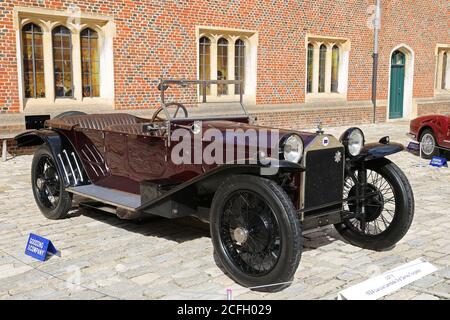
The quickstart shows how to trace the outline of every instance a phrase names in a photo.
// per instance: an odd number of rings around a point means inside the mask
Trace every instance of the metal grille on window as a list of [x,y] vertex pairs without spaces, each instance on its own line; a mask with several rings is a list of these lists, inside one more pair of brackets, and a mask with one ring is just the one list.
[[[205,37],[201,37],[199,43],[199,80],[210,80],[211,78],[211,65],[210,60],[211,62],[210,54],[211,50],[211,42],[209,38]],[[210,87],[209,84],[206,88],[206,94],[210,94]],[[203,89],[201,86],[200,91],[201,95],[203,95],[204,94]]]
[[81,37],[81,52],[82,74],[82,79],[83,97],[100,97],[100,91],[99,66],[100,62],[98,48],[98,34],[93,29],[87,28],[82,31],[80,35]]
[[243,81],[243,85],[242,86],[238,84],[235,85],[235,94],[240,94],[240,90],[242,90],[242,94],[246,93],[245,92],[245,43],[243,40],[239,39],[235,42],[235,80],[239,80]]
[[307,59],[307,93],[312,93],[313,75],[313,61],[314,51],[314,47],[312,44],[308,44]]
[[31,23],[24,26],[22,30],[23,57],[24,77],[24,89],[26,98],[41,98],[45,97],[44,61],[43,58],[43,34],[40,27],[32,23]]
[[[217,47],[217,80],[228,80],[228,41],[222,37],[218,42]],[[217,92],[218,96],[224,95],[228,95],[228,86],[224,84],[219,84],[217,87]]]
[[320,47],[319,64],[319,92],[321,93],[325,92],[325,87],[326,59],[326,55],[327,49],[325,45],[323,43]]
[[339,78],[339,62],[340,56],[339,47],[335,44],[332,49],[332,60],[331,81],[331,92],[337,93],[339,84],[338,82]]
[[71,35],[70,30],[63,26],[58,26],[53,31],[53,48],[54,70],[55,92],[56,98],[73,97],[73,88],[72,65],[72,52]]

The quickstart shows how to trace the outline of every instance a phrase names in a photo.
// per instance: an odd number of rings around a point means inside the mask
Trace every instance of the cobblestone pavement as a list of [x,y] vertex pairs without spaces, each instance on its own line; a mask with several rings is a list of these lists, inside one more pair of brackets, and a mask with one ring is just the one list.
[[[416,210],[415,219],[409,233],[394,249],[386,252],[374,252],[358,248],[344,242],[332,227],[304,235],[305,247],[301,262],[292,285],[284,291],[273,294],[254,292],[239,286],[226,275],[216,264],[207,226],[192,219],[173,221],[157,218],[139,223],[122,221],[114,216],[93,211],[73,210],[73,217],[59,221],[46,220],[37,209],[32,195],[30,183],[30,170],[31,156],[22,156],[0,163],[0,299],[226,299],[226,288],[234,288],[233,299],[335,299],[339,291],[406,262],[423,257],[438,267],[438,271],[407,286],[391,295],[386,299],[448,299],[450,295],[450,186],[450,169],[438,169],[427,166],[419,167],[417,157],[405,152],[391,157],[406,173],[411,182],[416,197]],[[30,231],[49,238],[62,253],[62,257],[53,257],[43,264],[24,255],[25,244]],[[361,125],[369,141],[389,134],[393,140],[406,143],[407,123]],[[331,128],[326,131],[339,135],[345,128]]]

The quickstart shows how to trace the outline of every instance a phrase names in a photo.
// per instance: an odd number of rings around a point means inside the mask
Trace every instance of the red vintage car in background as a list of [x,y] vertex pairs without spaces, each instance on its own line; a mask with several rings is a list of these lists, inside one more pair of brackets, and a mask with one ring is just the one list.
[[409,135],[416,140],[421,143],[422,153],[422,157],[429,159],[442,153],[442,148],[450,149],[450,115],[425,115],[427,116],[422,116],[411,121],[410,126],[410,131]]

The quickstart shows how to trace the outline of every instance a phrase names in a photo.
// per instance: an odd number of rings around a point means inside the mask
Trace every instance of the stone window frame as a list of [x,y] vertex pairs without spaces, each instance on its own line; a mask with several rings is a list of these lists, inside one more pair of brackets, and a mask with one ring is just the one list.
[[[79,12],[66,11],[24,7],[14,7],[14,27],[16,34],[16,41],[19,87],[20,112],[33,113],[52,112],[56,110],[63,112],[74,108],[81,110],[96,106],[114,110],[114,72],[113,41],[115,34],[115,25],[113,17],[96,15]],[[45,98],[26,98],[24,90],[23,58],[22,28],[29,23],[33,23],[39,26],[43,32],[44,58]],[[52,31],[59,26],[63,26],[69,29],[71,33],[72,55],[72,71],[74,92],[72,98],[56,98],[55,93]],[[81,43],[80,33],[87,27],[97,32],[99,39],[100,71],[100,97],[83,97],[82,88]]]
[[[199,47],[201,37],[207,37],[210,41],[210,79],[214,80],[217,79],[217,43],[222,37],[228,41],[228,80],[235,80],[235,44],[237,40],[242,40],[245,45],[245,81],[244,85],[245,91],[243,95],[244,102],[248,104],[256,104],[257,68],[257,60],[258,32],[254,30],[248,30],[207,26],[196,26],[196,50],[197,78],[200,79]],[[207,98],[207,102],[238,101],[239,95],[236,91],[236,85],[228,85],[228,95],[218,95],[218,85],[211,85]],[[201,87],[198,90],[198,101],[202,102]]]
[[[435,72],[435,86],[434,84],[435,95],[443,94],[446,95],[450,95],[450,44],[437,44],[435,51],[435,61],[436,65]],[[443,67],[446,66],[446,70],[444,72]],[[443,60],[446,56],[446,61]],[[445,87],[442,86],[445,85]]]
[[[307,34],[305,41],[305,101],[308,102],[319,100],[347,100],[349,64],[349,57],[351,49],[351,43],[349,39]],[[337,46],[339,50],[338,73],[338,87],[337,92],[332,92],[332,58],[333,48]],[[325,88],[324,92],[319,92],[320,49],[322,45],[326,45],[325,80]],[[313,48],[312,87],[310,92],[308,92],[308,70],[309,66],[308,57],[308,48],[311,44]]]

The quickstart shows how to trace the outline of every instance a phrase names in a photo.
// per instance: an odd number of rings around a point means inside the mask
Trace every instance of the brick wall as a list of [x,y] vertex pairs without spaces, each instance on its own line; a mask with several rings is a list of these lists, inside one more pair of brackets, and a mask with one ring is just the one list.
[[[372,123],[373,115],[373,111],[372,107],[363,106],[348,108],[344,107],[340,108],[331,108],[326,110],[322,110],[288,111],[275,113],[269,112],[251,114],[259,119],[257,124],[273,126],[278,128],[295,129],[299,129],[299,130],[316,126],[320,120],[324,126],[355,125],[355,123],[361,124],[364,123]],[[386,118],[386,106],[381,106],[377,108],[377,122],[384,122]]]
[[450,101],[446,101],[448,102],[438,102],[434,103],[418,104],[417,110],[418,108],[418,116],[433,114],[450,114]]
[[[258,34],[257,90],[256,98],[258,104],[277,104],[302,103],[305,99],[306,58],[305,39],[307,34],[346,38],[351,41],[348,97],[349,101],[370,99],[371,73],[372,31],[367,26],[367,8],[375,2],[370,0],[352,1],[347,0],[285,1],[254,0],[238,1],[213,0],[165,1],[123,1],[85,0],[67,2],[58,0],[22,1],[15,0],[5,1],[0,0],[0,112],[19,112],[19,101],[15,35],[13,24],[13,6],[19,6],[66,10],[73,3],[79,6],[83,12],[115,16],[117,35],[114,40],[115,102],[116,108],[146,108],[155,106],[159,94],[155,89],[156,79],[161,76],[196,78],[197,68],[195,26],[208,26],[256,30]],[[403,42],[414,50],[415,61],[414,97],[433,97],[435,63],[434,52],[437,43],[450,43],[450,36],[448,32],[448,9],[446,0],[418,0],[412,1],[392,0],[383,2],[383,15],[380,50],[379,99],[386,99],[388,94],[389,59],[392,49]],[[364,112],[358,117],[351,115],[355,121],[365,121],[366,116]]]

